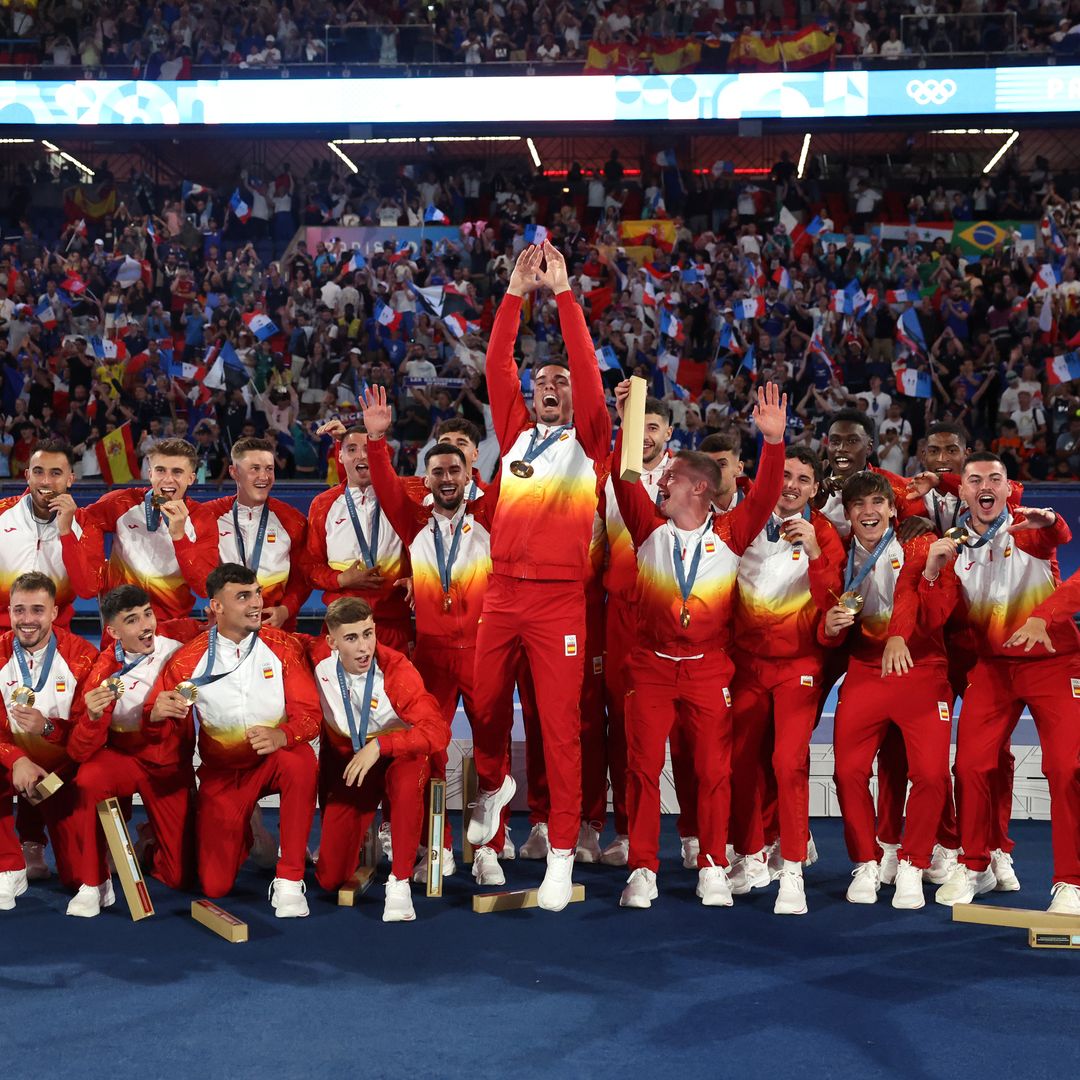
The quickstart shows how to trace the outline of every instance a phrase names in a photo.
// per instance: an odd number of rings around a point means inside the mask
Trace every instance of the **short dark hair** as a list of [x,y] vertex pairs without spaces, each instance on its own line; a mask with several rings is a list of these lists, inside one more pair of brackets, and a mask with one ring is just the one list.
[[362,421],[358,421],[347,429],[341,440],[343,443],[350,435],[362,435],[367,436],[366,428]]
[[967,446],[968,442],[968,434],[962,426],[956,423],[948,421],[939,421],[929,425],[926,430],[926,438],[936,435],[952,435],[958,438],[962,446]]
[[222,563],[213,569],[206,579],[206,589],[207,597],[211,599],[227,584],[250,585],[257,584],[256,573],[240,563]]
[[829,417],[829,430],[837,422],[852,423],[862,427],[873,445],[876,438],[876,427],[874,421],[866,414],[856,409],[840,409]]
[[876,494],[880,494],[886,497],[890,505],[895,505],[895,494],[889,481],[884,475],[868,470],[853,474],[845,483],[842,490],[842,502],[845,509],[855,500],[869,497]]
[[273,454],[275,449],[274,444],[266,439],[248,436],[240,438],[233,443],[230,455],[233,462],[237,462],[244,454],[252,452],[267,452]]
[[71,445],[65,440],[57,438],[51,438],[37,441],[31,459],[38,454],[63,454],[67,459],[70,466],[75,464],[75,456]]
[[795,445],[786,447],[785,460],[796,459],[810,467],[813,471],[815,482],[820,485],[824,478],[824,470],[819,456],[812,450],[804,446]]
[[126,584],[115,587],[100,600],[100,612],[103,623],[109,623],[116,619],[119,615],[135,608],[142,608],[151,603],[148,593],[139,586],[132,584]]
[[699,452],[705,454],[728,452],[742,453],[742,439],[736,432],[717,432],[706,436],[702,441],[699,447]]
[[719,490],[721,479],[720,469],[716,462],[705,453],[700,451],[680,450],[674,455],[674,459],[685,462],[689,470],[707,483],[710,495],[714,494]]
[[451,444],[439,442],[426,452],[424,460],[425,468],[434,457],[447,455],[456,456],[467,469],[468,467],[464,454],[459,448]]
[[463,434],[478,448],[483,438],[483,433],[478,425],[463,417],[454,417],[443,421],[436,427],[435,436],[437,441],[442,441],[445,435],[453,433]]
[[346,596],[334,600],[327,608],[324,619],[327,629],[335,629],[341,626],[364,622],[373,617],[373,610],[368,601],[360,598]]
[[538,374],[544,367],[553,366],[560,368],[569,372],[569,365],[567,361],[561,358],[547,358],[535,361],[532,365],[531,369],[534,375]]
[[663,418],[670,426],[671,420],[671,409],[669,404],[661,399],[649,396],[646,399],[644,411],[646,415],[657,415]]
[[13,596],[16,592],[28,592],[45,591],[54,601],[57,594],[57,588],[55,582],[47,575],[39,571],[29,571],[18,576],[13,582],[10,589],[9,596]]
[[997,454],[990,451],[978,451],[969,455],[964,463],[962,471],[963,473],[969,465],[979,463],[995,463],[1005,468],[1004,462]]
[[149,450],[148,458],[163,457],[178,457],[185,458],[194,472],[198,467],[198,452],[194,446],[186,440],[181,438],[168,438],[158,442]]

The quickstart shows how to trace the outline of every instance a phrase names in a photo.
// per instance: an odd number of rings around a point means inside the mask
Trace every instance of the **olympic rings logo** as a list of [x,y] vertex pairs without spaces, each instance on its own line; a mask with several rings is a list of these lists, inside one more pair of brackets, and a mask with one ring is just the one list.
[[914,79],[907,84],[906,92],[919,106],[934,105],[942,105],[952,97],[957,91],[957,86],[954,80],[950,79],[939,80],[933,79],[922,80]]

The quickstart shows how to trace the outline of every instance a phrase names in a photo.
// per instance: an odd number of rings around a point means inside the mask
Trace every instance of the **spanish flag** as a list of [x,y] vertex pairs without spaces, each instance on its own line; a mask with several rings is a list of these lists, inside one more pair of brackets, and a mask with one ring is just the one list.
[[584,69],[584,74],[605,74],[613,72],[618,66],[620,58],[620,48],[618,43],[613,42],[605,44],[590,43],[587,54]]
[[781,44],[779,39],[774,37],[764,40],[759,34],[744,31],[732,44],[729,56],[729,63],[734,67],[755,70],[779,70],[781,66]]
[[692,72],[701,59],[701,44],[692,40],[662,40],[654,42],[652,49],[652,60],[654,71],[661,74],[670,74]]
[[140,475],[138,461],[132,437],[130,421],[122,425],[102,438],[96,448],[97,459],[105,482],[109,484],[127,483],[137,480]]
[[675,243],[676,235],[674,222],[667,219],[648,219],[644,220],[622,221],[619,229],[620,242],[624,247],[636,246],[644,246],[650,243],[667,252],[672,252]]
[[787,70],[808,70],[819,69],[830,60],[835,44],[835,36],[828,33],[819,26],[809,26],[782,40],[781,51],[786,63]]

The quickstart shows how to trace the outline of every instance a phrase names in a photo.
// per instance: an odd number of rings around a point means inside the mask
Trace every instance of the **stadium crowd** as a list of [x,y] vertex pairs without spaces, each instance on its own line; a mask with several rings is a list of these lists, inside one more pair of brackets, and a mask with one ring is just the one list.
[[[676,445],[695,449],[710,433],[735,432],[748,459],[755,455],[751,389],[756,378],[781,382],[795,408],[788,436],[816,448],[830,412],[860,408],[881,437],[881,462],[899,474],[918,471],[922,433],[934,419],[961,423],[975,446],[997,449],[1017,478],[1073,480],[1080,474],[1080,362],[1070,353],[1080,341],[1080,283],[1076,274],[1080,189],[1063,196],[1048,163],[963,184],[915,177],[906,206],[909,224],[886,224],[897,197],[864,168],[850,168],[845,199],[820,202],[817,180],[799,181],[786,155],[764,176],[705,175],[660,164],[637,182],[614,150],[603,168],[562,178],[408,166],[396,175],[366,165],[356,175],[321,165],[300,179],[287,166],[266,182],[244,173],[235,187],[158,190],[140,173],[116,183],[116,212],[40,236],[29,224],[34,186],[49,177],[27,175],[15,212],[19,236],[0,247],[0,360],[3,372],[1,472],[19,477],[37,439],[62,435],[80,449],[83,476],[98,476],[97,440],[128,421],[141,459],[163,437],[187,435],[199,446],[204,480],[224,478],[231,442],[252,431],[276,437],[283,478],[323,478],[329,442],[312,434],[320,419],[354,411],[364,385],[384,385],[397,405],[393,433],[398,471],[410,472],[438,422],[460,414],[491,434],[484,366],[488,332],[515,258],[539,226],[568,257],[573,291],[585,304],[609,391],[624,372],[644,374],[674,409]],[[530,364],[564,351],[551,304],[527,309],[517,355],[526,381]],[[1026,243],[1017,231],[979,254],[963,253],[949,235],[951,218],[1030,221]],[[303,225],[381,226],[386,240],[359,254],[343,241],[270,245]],[[420,224],[438,212],[454,234],[398,244],[392,230]]]

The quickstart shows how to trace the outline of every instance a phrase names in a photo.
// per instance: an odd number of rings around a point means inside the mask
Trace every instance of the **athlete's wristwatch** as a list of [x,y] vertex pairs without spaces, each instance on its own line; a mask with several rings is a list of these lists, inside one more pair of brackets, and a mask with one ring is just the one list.
[[52,735],[55,730],[55,726],[51,719],[45,718],[42,734],[46,738]]

